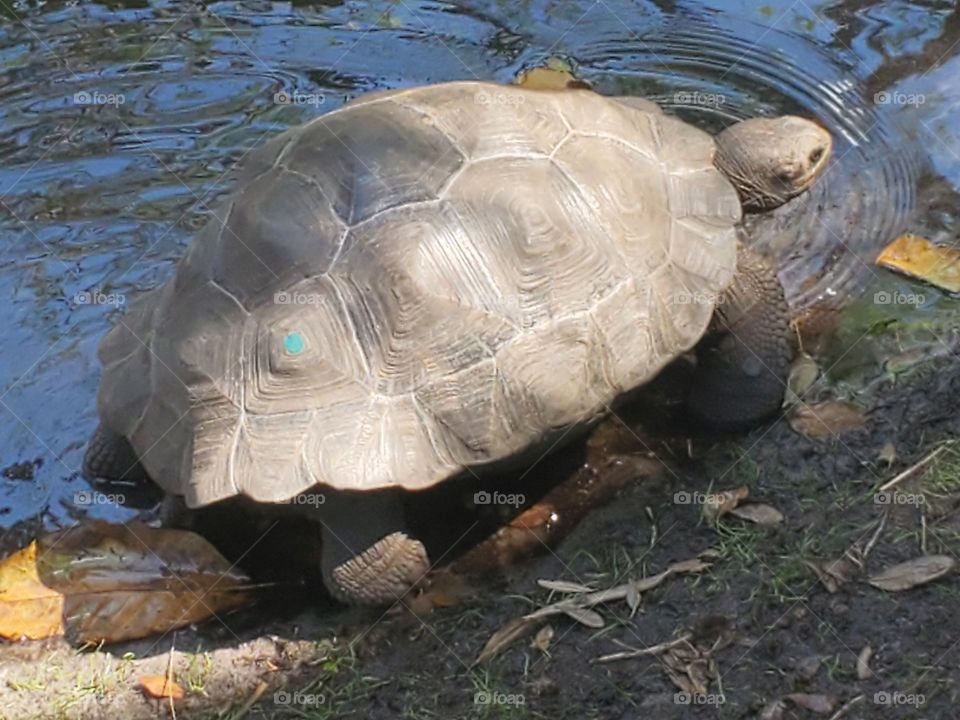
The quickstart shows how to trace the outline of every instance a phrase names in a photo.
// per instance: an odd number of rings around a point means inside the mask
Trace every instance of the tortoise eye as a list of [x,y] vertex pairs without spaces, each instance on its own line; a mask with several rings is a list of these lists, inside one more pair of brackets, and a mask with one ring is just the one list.
[[811,152],[809,157],[809,161],[812,165],[816,165],[822,158],[824,154],[824,150],[821,148],[817,148]]

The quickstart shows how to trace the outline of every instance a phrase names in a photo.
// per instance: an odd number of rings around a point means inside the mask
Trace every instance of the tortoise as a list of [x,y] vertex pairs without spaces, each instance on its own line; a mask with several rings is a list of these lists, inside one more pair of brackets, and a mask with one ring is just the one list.
[[426,550],[404,525],[403,494],[540,453],[570,429],[588,425],[678,356],[694,348],[698,362],[687,400],[691,415],[725,428],[762,421],[780,406],[792,351],[786,303],[774,270],[737,238],[742,213],[772,209],[806,190],[825,168],[833,145],[829,133],[811,120],[790,116],[742,120],[713,137],[641,98],[605,97],[588,89],[536,90],[478,82],[452,82],[365,95],[265,143],[242,162],[232,192],[194,239],[169,282],[137,298],[98,346],[103,372],[98,394],[99,425],[90,441],[83,465],[89,478],[148,478],[193,509],[240,495],[272,506],[297,502],[318,521],[323,537],[322,578],[333,597],[350,604],[379,605],[395,601],[416,586],[430,566]]

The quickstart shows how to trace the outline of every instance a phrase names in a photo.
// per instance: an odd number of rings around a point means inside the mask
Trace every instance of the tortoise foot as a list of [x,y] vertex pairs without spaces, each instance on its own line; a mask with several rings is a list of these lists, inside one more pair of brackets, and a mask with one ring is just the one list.
[[423,579],[429,569],[428,556],[422,543],[409,537],[404,532],[394,532],[348,560],[334,567],[325,574],[325,582],[332,595],[342,602],[353,605],[379,606],[398,602]]
[[88,444],[83,463],[83,474],[89,479],[141,481],[146,480],[147,476],[141,465],[137,456],[129,442],[123,437],[112,432],[101,424],[97,427]]

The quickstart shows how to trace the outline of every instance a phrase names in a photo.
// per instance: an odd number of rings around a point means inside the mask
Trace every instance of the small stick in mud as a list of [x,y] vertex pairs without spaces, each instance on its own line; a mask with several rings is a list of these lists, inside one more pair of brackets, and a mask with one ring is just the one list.
[[660,654],[685,643],[691,640],[693,636],[692,633],[687,633],[678,638],[642,649],[634,649],[623,652],[609,654],[597,658],[592,662],[599,663],[604,663],[644,656]]
[[922,459],[902,472],[882,486],[879,491],[881,493],[887,492],[906,480],[913,476],[928,465],[941,454],[954,444],[949,442],[942,445],[930,453]]

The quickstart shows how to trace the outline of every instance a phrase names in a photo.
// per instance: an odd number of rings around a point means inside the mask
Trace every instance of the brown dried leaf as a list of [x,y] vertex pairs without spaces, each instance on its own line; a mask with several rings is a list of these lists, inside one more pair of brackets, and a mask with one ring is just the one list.
[[483,663],[496,656],[515,641],[530,634],[539,624],[539,620],[522,617],[510,621],[499,629],[490,637],[473,664],[475,666]]
[[872,670],[869,666],[869,663],[873,655],[873,650],[869,644],[862,649],[857,658],[856,669],[858,679],[863,680],[871,678],[874,674]]
[[818,694],[794,693],[785,696],[785,698],[798,706],[819,714],[824,714],[832,712],[837,700],[830,696]]
[[806,563],[817,575],[819,580],[830,593],[835,593],[858,573],[858,568],[846,558],[842,558],[832,561],[810,561]]
[[741,506],[731,509],[730,514],[739,518],[764,526],[773,526],[783,522],[784,516],[777,510],[771,506],[759,503],[753,503]]
[[719,518],[728,513],[738,506],[740,502],[749,495],[749,489],[745,486],[741,486],[733,490],[729,490],[718,493],[712,493],[708,496],[706,501],[703,506],[703,515],[711,523],[716,522]]
[[894,592],[907,590],[933,581],[947,574],[955,567],[956,563],[951,557],[942,555],[932,555],[922,557],[892,566],[868,579],[869,584],[879,589]]
[[878,461],[885,463],[888,468],[893,465],[897,458],[896,447],[891,441],[887,441],[878,453],[877,458]]
[[549,590],[565,593],[586,593],[593,592],[595,589],[581,584],[566,581],[538,579],[538,585]]
[[832,400],[810,405],[802,404],[797,406],[791,414],[789,421],[790,427],[797,432],[808,437],[816,439],[838,435],[862,427],[866,419],[865,411],[860,407],[846,401]]
[[760,720],[783,720],[786,707],[785,703],[781,700],[777,700],[768,704],[760,713]]
[[922,237],[908,233],[899,237],[887,246],[877,257],[876,264],[891,270],[920,279],[952,293],[960,293],[960,249],[936,245]]
[[83,643],[113,642],[144,637],[201,621],[222,611],[241,606],[253,598],[247,587],[248,581],[202,537],[188,531],[152,528],[137,522],[119,526],[101,521],[93,521],[45,536],[0,564],[0,636],[12,638],[66,634]]
[[147,675],[140,678],[138,683],[146,695],[153,698],[171,698],[175,701],[183,699],[185,692],[177,683],[165,676],[157,675]]
[[592,610],[576,607],[570,607],[564,609],[565,614],[580,623],[588,627],[597,629],[605,626],[605,622],[600,614]]
[[550,625],[546,625],[538,631],[531,643],[531,647],[539,650],[542,652],[546,652],[555,634],[554,628]]

